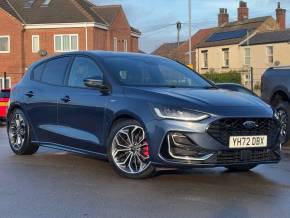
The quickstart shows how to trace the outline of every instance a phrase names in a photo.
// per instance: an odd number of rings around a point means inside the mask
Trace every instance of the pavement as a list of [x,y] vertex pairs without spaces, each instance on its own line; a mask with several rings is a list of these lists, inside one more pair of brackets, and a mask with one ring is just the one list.
[[99,218],[112,218],[116,217],[133,218],[181,218],[185,217],[236,218],[240,217],[245,218],[290,217],[290,154],[285,154],[280,164],[260,166],[251,172],[239,173],[230,173],[223,168],[207,169],[197,169],[181,171],[171,170],[163,171],[153,178],[144,180],[131,180],[120,177],[114,173],[109,164],[105,161],[55,150],[41,148],[37,154],[32,156],[16,156],[9,149],[5,128],[0,128],[0,218],[32,218],[36,217],[63,218],[86,217]]

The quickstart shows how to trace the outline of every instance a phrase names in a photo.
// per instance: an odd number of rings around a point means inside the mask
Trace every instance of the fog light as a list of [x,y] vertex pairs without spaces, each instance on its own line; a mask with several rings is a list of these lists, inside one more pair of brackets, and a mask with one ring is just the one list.
[[199,146],[189,138],[185,135],[180,133],[172,133],[168,134],[168,151],[171,157],[178,159],[189,160],[204,160],[209,158],[209,157],[213,155],[211,154],[206,150]]

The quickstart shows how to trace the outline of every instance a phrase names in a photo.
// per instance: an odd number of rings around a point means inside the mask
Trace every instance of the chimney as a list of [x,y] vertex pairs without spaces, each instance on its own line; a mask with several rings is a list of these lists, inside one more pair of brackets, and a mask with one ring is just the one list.
[[226,8],[220,8],[220,13],[218,15],[218,26],[222,26],[228,23],[229,21],[229,15]]
[[243,1],[241,1],[239,2],[238,15],[238,21],[242,21],[249,18],[249,10],[247,6],[247,2]]
[[278,2],[278,5],[276,11],[276,19],[279,26],[280,30],[285,30],[286,28],[286,9],[282,9],[281,6],[280,2]]

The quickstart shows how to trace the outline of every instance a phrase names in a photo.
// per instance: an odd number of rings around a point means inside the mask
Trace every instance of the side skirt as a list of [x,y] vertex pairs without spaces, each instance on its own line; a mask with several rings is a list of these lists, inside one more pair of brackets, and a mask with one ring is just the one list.
[[107,159],[107,154],[99,153],[86,150],[82,149],[74,148],[69,146],[57,144],[46,142],[32,141],[32,143],[36,144],[42,147],[52,148],[53,149],[65,151],[79,154],[92,156],[95,157],[103,158]]

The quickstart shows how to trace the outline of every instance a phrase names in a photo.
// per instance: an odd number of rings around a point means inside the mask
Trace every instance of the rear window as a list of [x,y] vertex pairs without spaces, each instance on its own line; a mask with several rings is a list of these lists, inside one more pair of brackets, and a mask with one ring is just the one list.
[[64,81],[64,79],[67,67],[69,63],[70,57],[61,57],[49,61],[45,63],[45,68],[42,74],[41,79],[42,82],[54,85],[63,85]]
[[32,74],[32,80],[41,81],[42,74],[45,66],[45,63],[44,63],[42,64],[41,64],[35,67]]
[[10,90],[2,90],[0,93],[0,98],[10,98]]

